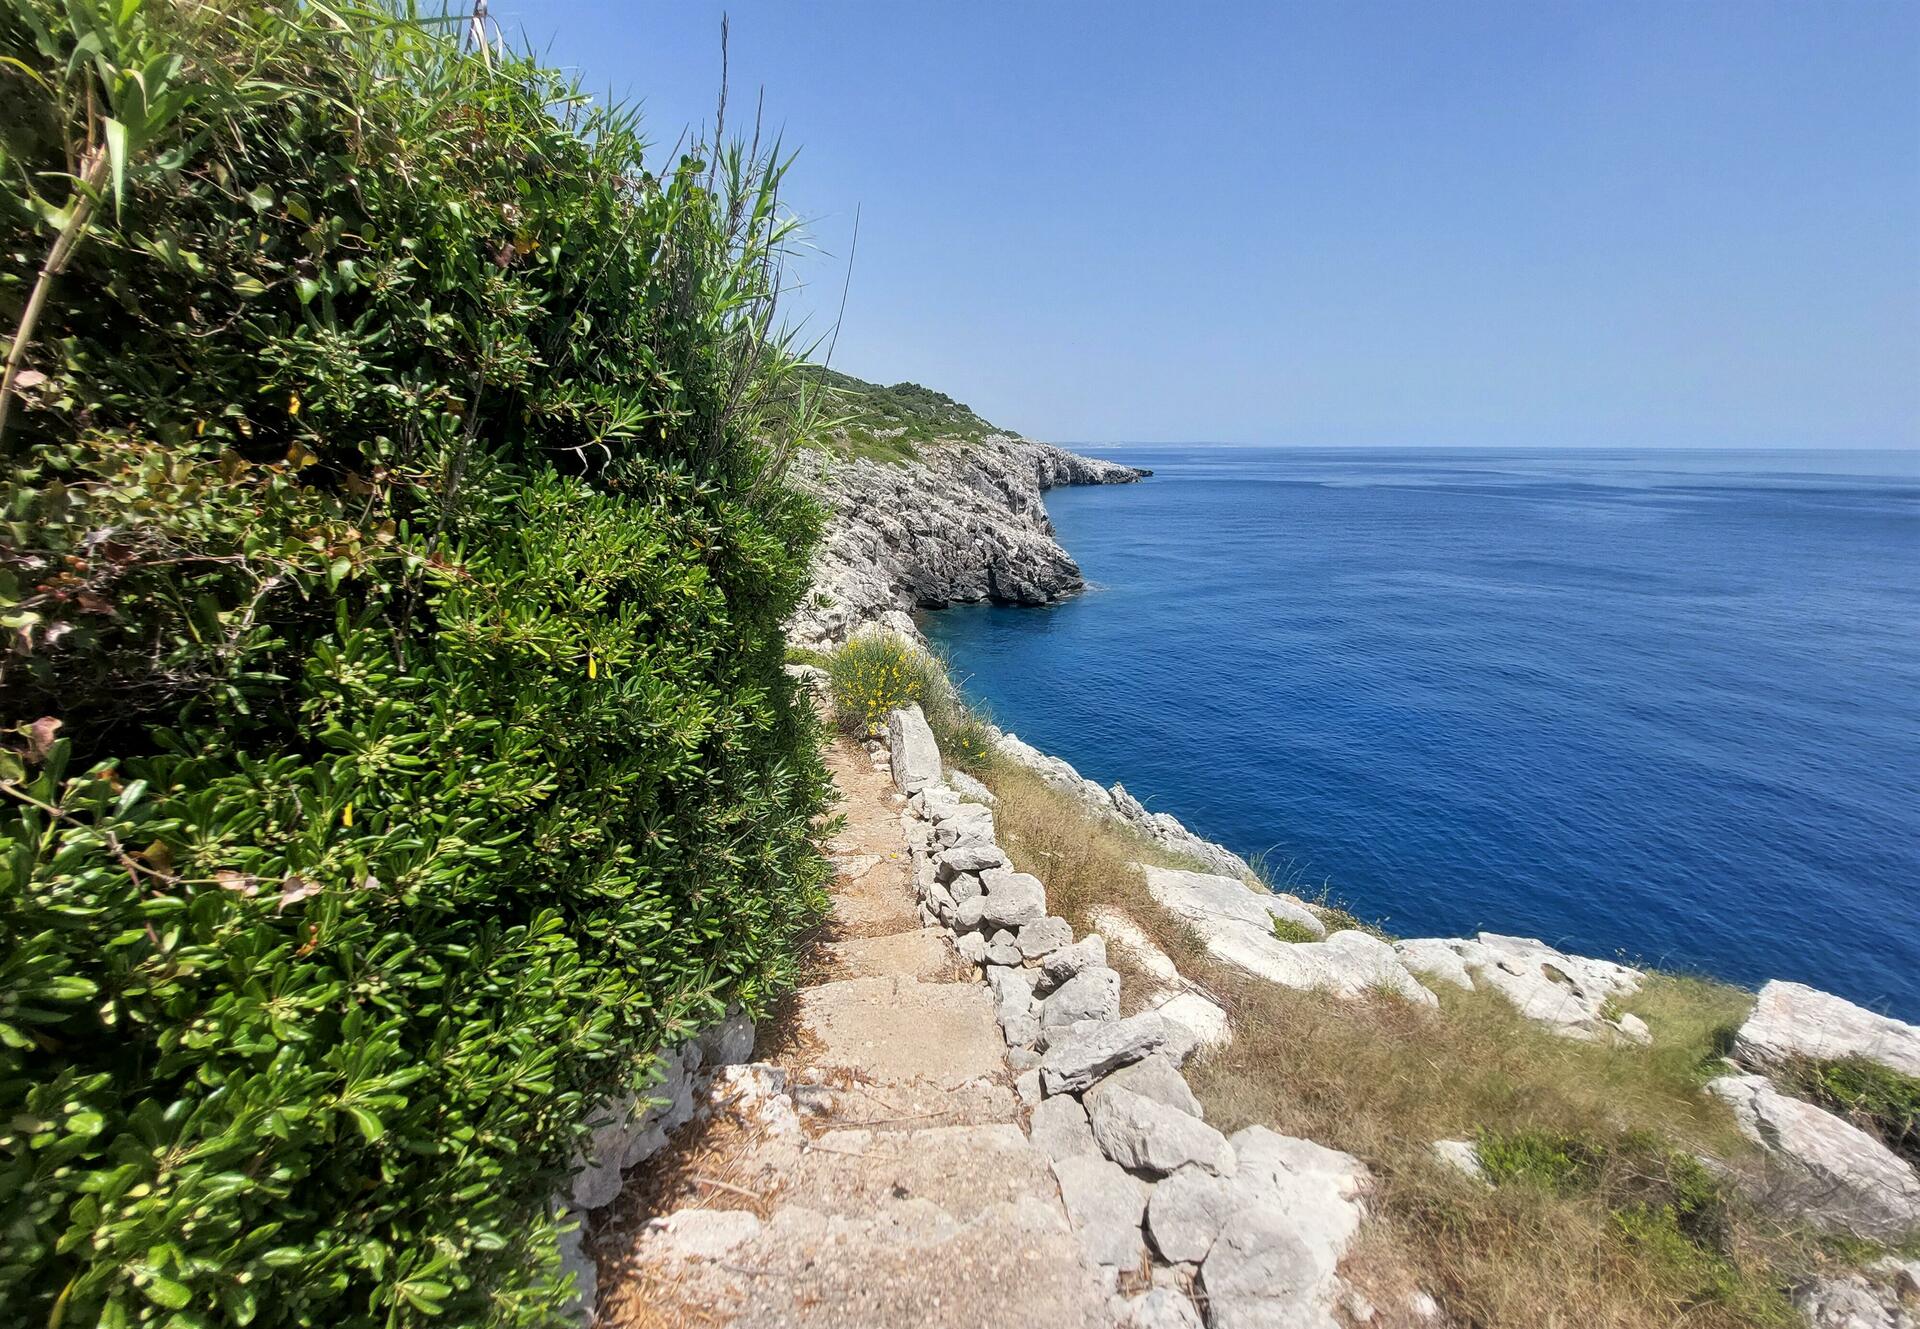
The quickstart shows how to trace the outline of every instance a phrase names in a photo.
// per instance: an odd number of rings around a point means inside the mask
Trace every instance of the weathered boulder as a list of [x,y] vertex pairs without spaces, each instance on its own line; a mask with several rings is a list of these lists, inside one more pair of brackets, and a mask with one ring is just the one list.
[[1196,1169],[1189,1169],[1165,1178],[1155,1186],[1149,1201],[1147,1228],[1152,1241],[1162,1258],[1170,1262],[1199,1263],[1205,1259],[1226,1221],[1240,1206],[1240,1200],[1230,1180]]
[[1287,921],[1322,939],[1328,934],[1325,924],[1300,900],[1254,887],[1234,877],[1188,871],[1157,868],[1148,870],[1148,886],[1156,901],[1192,922],[1239,921],[1271,934],[1275,918]]
[[910,795],[941,781],[942,767],[938,745],[918,703],[889,712],[887,719],[888,742],[892,776],[896,787]]
[[1080,1101],[1070,1095],[1058,1095],[1044,1099],[1032,1110],[1030,1122],[1030,1140],[1053,1162],[1075,1157],[1100,1157],[1101,1153],[1092,1133],[1087,1113]]
[[1920,1175],[1879,1140],[1829,1112],[1783,1094],[1761,1075],[1736,1075],[1711,1080],[1707,1089],[1730,1105],[1741,1131],[1784,1164],[1786,1175],[1770,1190],[1769,1201],[1817,1223],[1871,1240],[1898,1241],[1920,1228]]
[[1487,1179],[1485,1169],[1481,1161],[1476,1144],[1472,1141],[1456,1139],[1440,1139],[1432,1142],[1430,1149],[1435,1160],[1444,1166],[1475,1182],[1485,1183]]
[[1137,1268],[1145,1251],[1141,1225],[1149,1191],[1146,1185],[1103,1157],[1074,1156],[1052,1163],[1067,1212],[1092,1262],[1121,1269]]
[[955,791],[964,799],[991,805],[997,803],[997,798],[983,783],[965,772],[957,769],[947,770],[947,780]]
[[1049,1095],[1082,1091],[1114,1070],[1159,1051],[1169,1043],[1170,1029],[1166,1021],[1156,1013],[1144,1012],[1121,1020],[1098,1023],[1051,1043],[1040,1064],[1043,1088]]
[[1796,983],[1773,981],[1761,988],[1753,1010],[1736,1035],[1733,1055],[1742,1065],[1757,1071],[1776,1071],[1797,1060],[1830,1060],[1858,1058],[1876,1062],[1904,1075],[1920,1077],[1920,1027],[1879,1014],[1822,991]]
[[991,935],[988,941],[986,952],[988,963],[997,966],[1019,966],[1024,958],[1016,941],[1015,934],[1003,927]]
[[1105,942],[1096,932],[1070,945],[1046,955],[1041,962],[1041,991],[1049,991],[1088,967],[1105,966],[1107,962]]
[[1288,915],[1275,911],[1280,899],[1227,878],[1145,866],[1147,884],[1156,901],[1182,918],[1215,956],[1269,981],[1292,988],[1328,990],[1343,996],[1362,996],[1384,988],[1423,1005],[1437,1001],[1410,973],[1390,945],[1356,929],[1336,932],[1317,942],[1283,942],[1272,933],[1272,919]]
[[1036,960],[1066,948],[1072,943],[1072,929],[1067,920],[1057,916],[1050,916],[1022,925],[1018,931],[1017,942],[1020,953],[1025,959]]
[[1034,876],[1005,869],[988,869],[979,874],[985,894],[981,921],[988,927],[1017,929],[1025,924],[1038,921],[1047,915],[1044,885]]
[[1118,1017],[1120,1004],[1121,982],[1118,972],[1106,967],[1090,967],[1082,970],[1053,991],[1041,1004],[1041,1022],[1046,1027],[1068,1026],[1084,1020],[1110,1020]]
[[943,850],[934,856],[937,879],[945,884],[961,874],[975,874],[986,869],[1004,867],[1008,860],[1003,850],[992,844],[972,844]]
[[1124,1089],[1204,1120],[1203,1108],[1172,1060],[1162,1053],[1156,1053],[1110,1074],[1088,1089],[1083,1096],[1089,1109],[1105,1094],[1114,1089]]
[[1332,1327],[1337,1266],[1358,1229],[1362,1215],[1361,1194],[1369,1180],[1365,1168],[1351,1156],[1256,1126],[1237,1132],[1230,1140],[1239,1165],[1230,1185],[1233,1209],[1203,1260],[1200,1277],[1210,1302],[1209,1326],[1239,1329],[1274,1325]]
[[1816,1278],[1795,1293],[1794,1306],[1806,1316],[1810,1329],[1913,1329],[1915,1318],[1909,1314],[1898,1289],[1877,1284],[1859,1273],[1844,1276]]
[[1217,1175],[1232,1176],[1236,1165],[1234,1152],[1220,1132],[1185,1111],[1122,1087],[1108,1087],[1096,1095],[1089,1095],[1086,1104],[1094,1136],[1107,1157],[1131,1171],[1163,1176],[1184,1167],[1197,1167]]
[[932,841],[937,850],[971,846],[992,846],[996,840],[993,815],[989,808],[976,804],[961,804],[954,813],[937,822]]

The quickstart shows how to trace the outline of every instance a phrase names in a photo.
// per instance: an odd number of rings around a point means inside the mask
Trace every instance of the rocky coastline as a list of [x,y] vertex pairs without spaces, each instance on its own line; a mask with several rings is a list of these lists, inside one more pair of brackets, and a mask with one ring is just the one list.
[[1047,604],[1085,587],[1078,565],[1056,539],[1041,495],[1059,486],[1133,483],[1151,472],[1080,456],[1052,445],[997,433],[975,441],[948,441],[923,445],[916,460],[889,464],[821,451],[803,451],[793,466],[794,481],[828,508],[830,520],[814,562],[812,593],[787,626],[790,644],[811,649],[837,644],[866,622],[957,603]]
[[[1648,1025],[1619,1006],[1647,977],[1627,964],[1566,954],[1539,940],[1483,932],[1472,938],[1384,939],[1350,927],[1310,903],[1262,888],[1244,860],[1164,814],[1150,813],[1118,783],[1106,788],[1063,761],[996,729],[995,750],[1069,795],[1089,814],[1114,820],[1195,861],[1198,872],[1141,867],[1154,901],[1191,928],[1213,957],[1265,981],[1359,998],[1386,989],[1428,1005],[1442,986],[1495,989],[1528,1018],[1569,1039],[1632,1046],[1651,1042]],[[1142,473],[1017,440],[1000,440],[976,458],[960,447],[907,467],[841,462],[814,473],[814,492],[834,506],[833,531],[818,564],[817,596],[795,633],[798,643],[830,646],[861,630],[893,631],[923,641],[904,611],[963,601],[1046,604],[1082,587],[1077,566],[1054,539],[1039,495],[1054,483],[1128,483]],[[1103,940],[1038,935],[1055,920],[1012,887],[1037,888],[993,856],[990,798],[962,773],[942,769],[936,749],[917,757],[900,730],[925,731],[917,714],[894,716],[891,749],[871,747],[911,799],[906,818],[916,837],[915,875],[928,925],[945,928],[994,986],[1014,1068],[1029,1082],[1036,1140],[1067,1093],[1086,1103],[1117,1067],[1160,1050],[1143,1044],[1078,1081],[1050,1069],[1054,1025],[1075,1036],[1064,1046],[1102,1048],[1118,1009],[1101,990],[1101,1010],[1060,1013],[1073,1002],[1043,996],[1053,986],[1078,999],[1065,961]],[[1784,1070],[1795,1062],[1852,1059],[1911,1075],[1920,1062],[1920,1030],[1794,983],[1768,983],[1707,1093],[1730,1106],[1740,1130],[1772,1159],[1782,1180],[1768,1205],[1834,1232],[1891,1242],[1920,1229],[1920,1172],[1880,1140],[1836,1113],[1797,1097]],[[1210,1283],[1211,1266],[1170,1255],[1148,1201],[1189,1170],[1210,1186],[1232,1171],[1196,1155],[1191,1168],[1144,1165],[1119,1146],[1136,1137],[1111,1124],[1092,1161],[1056,1158],[1062,1188],[1094,1260],[1110,1268],[1136,1260],[1143,1248],[1187,1279]],[[1815,1329],[1911,1329],[1920,1265],[1897,1259],[1800,1288],[1794,1301]],[[1341,1234],[1302,1300],[1285,1308],[1303,1323],[1335,1325],[1336,1260],[1364,1208],[1364,1167],[1339,1155],[1346,1170],[1327,1204],[1354,1212],[1327,1225]],[[1435,1140],[1435,1156],[1472,1174],[1479,1166],[1472,1141]],[[1123,1308],[1124,1323],[1200,1323],[1185,1303],[1163,1321],[1141,1302]],[[1216,1008],[1185,1032],[1195,1042],[1232,1037]],[[1207,1323],[1240,1323],[1230,1297],[1218,1296]]]

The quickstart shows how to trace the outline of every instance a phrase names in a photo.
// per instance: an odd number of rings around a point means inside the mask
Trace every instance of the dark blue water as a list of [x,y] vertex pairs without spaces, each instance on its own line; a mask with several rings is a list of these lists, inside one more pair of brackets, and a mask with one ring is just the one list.
[[1587,954],[1630,956],[1752,984],[1774,976],[1802,981],[1920,1020],[1920,454],[1363,451],[1091,448],[1157,472],[1140,486],[1054,491],[1048,508],[1095,589],[1052,609],[953,608],[928,620],[968,690],[1002,725],[1250,856],[1261,852],[1311,892],[1321,885],[1401,935],[1455,935],[1482,928],[1541,936]]

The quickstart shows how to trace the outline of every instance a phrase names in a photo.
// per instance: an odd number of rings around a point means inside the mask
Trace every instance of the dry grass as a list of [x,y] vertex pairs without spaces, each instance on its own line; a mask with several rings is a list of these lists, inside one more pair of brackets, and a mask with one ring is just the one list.
[[[1186,977],[1228,1009],[1236,1039],[1189,1067],[1189,1078],[1213,1122],[1226,1132],[1254,1122],[1352,1152],[1367,1161],[1378,1177],[1372,1221],[1345,1271],[1394,1325],[1414,1286],[1430,1292],[1458,1325],[1551,1329],[1729,1329],[1800,1324],[1783,1293],[1793,1280],[1829,1260],[1818,1242],[1769,1224],[1734,1198],[1714,1198],[1712,1240],[1689,1241],[1659,1209],[1672,1198],[1664,1159],[1699,1153],[1741,1170],[1760,1166],[1726,1111],[1699,1088],[1752,998],[1709,981],[1657,974],[1626,1007],[1646,1019],[1656,1038],[1651,1048],[1580,1043],[1555,1036],[1523,1018],[1497,994],[1443,989],[1437,1010],[1385,995],[1358,1001],[1277,987],[1214,960],[1191,931],[1155,904],[1132,863],[1190,866],[1122,827],[1096,819],[1029,772],[999,764],[980,771],[999,798],[995,817],[1014,864],[1046,881],[1050,905],[1083,932],[1102,907],[1124,911],[1161,945]],[[1527,1132],[1592,1140],[1612,1161],[1578,1186],[1476,1185],[1434,1163],[1432,1140]],[[1110,947],[1126,991],[1154,983]]]

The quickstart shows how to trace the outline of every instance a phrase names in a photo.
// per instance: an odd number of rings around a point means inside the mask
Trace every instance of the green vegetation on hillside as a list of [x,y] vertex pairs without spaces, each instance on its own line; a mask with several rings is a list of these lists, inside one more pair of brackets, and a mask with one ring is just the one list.
[[10,1323],[343,1326],[547,1324],[562,1295],[547,1203],[600,1096],[645,1083],[654,1049],[742,1003],[757,1012],[792,979],[794,943],[823,907],[826,870],[809,838],[827,792],[814,718],[782,670],[781,622],[801,596],[820,514],[781,482],[795,369],[773,325],[780,163],[728,146],[645,160],[636,123],[529,60],[461,52],[456,27],[283,0],[0,0],[0,328],[18,354],[0,452],[0,618],[7,630],[0,766],[0,1294]]
[[975,442],[989,435],[1011,433],[984,420],[968,407],[939,392],[908,382],[885,387],[824,368],[810,367],[805,371],[810,379],[828,389],[822,412],[829,418],[822,438],[837,454],[885,462],[908,460],[917,456],[917,445],[940,440]]

